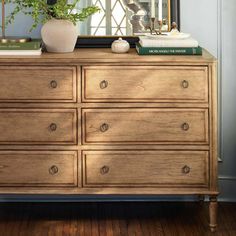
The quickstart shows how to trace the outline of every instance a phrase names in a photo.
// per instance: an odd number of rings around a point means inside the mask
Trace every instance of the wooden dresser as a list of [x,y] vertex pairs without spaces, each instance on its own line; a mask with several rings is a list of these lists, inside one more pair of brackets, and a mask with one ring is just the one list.
[[216,226],[217,194],[217,93],[216,60],[204,50],[204,56],[138,56],[133,49],[129,54],[116,55],[111,53],[109,49],[79,49],[70,54],[44,54],[38,57],[0,57],[0,194],[61,194],[88,195],[138,195],[142,196],[175,195],[197,195],[201,200],[204,195],[210,196],[209,212],[210,216],[210,227],[213,232]]

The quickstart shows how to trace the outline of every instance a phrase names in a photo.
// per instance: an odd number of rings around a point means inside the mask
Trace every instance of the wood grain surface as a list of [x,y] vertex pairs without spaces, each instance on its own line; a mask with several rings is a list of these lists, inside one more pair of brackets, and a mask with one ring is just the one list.
[[113,151],[102,152],[96,151],[85,151],[83,154],[83,162],[84,184],[85,187],[93,186],[94,187],[117,186],[140,186],[163,185],[182,186],[189,185],[208,188],[208,161],[208,152],[200,151],[183,152],[179,151],[160,151],[152,152],[138,151],[134,152],[130,151],[123,152]]
[[122,66],[124,67],[116,66],[91,66],[89,67],[83,67],[83,81],[84,85],[83,96],[84,101],[93,102],[109,102],[113,101],[118,102],[124,101],[129,102],[145,101],[143,102],[181,102],[185,103],[190,102],[208,102],[208,71],[207,67],[179,66],[164,67],[158,66],[153,67],[151,66],[141,66],[137,67],[131,66]]
[[161,142],[170,143],[195,143],[208,144],[208,110],[204,109],[131,109],[83,109],[83,119],[84,131],[83,133],[84,143],[120,143],[131,142],[136,143],[140,142],[145,143],[149,142],[152,143],[163,143]]
[[213,236],[236,236],[236,230],[235,224],[236,218],[236,203],[219,203],[219,213],[218,221],[220,222],[217,232],[212,233],[207,226],[209,221],[208,208],[208,203],[201,204],[190,202],[115,202],[96,203],[92,202],[86,203],[51,203],[0,203],[0,232],[4,232],[4,236],[30,236],[35,235],[42,236],[46,235],[53,236],[135,236]]
[[28,102],[32,101],[37,102],[76,102],[76,67],[59,67],[37,66],[39,67],[31,66],[18,66],[14,67],[10,66],[0,66],[0,79],[1,83],[0,90],[0,102],[12,102],[16,101],[21,102]]
[[207,65],[217,60],[204,48],[202,56],[177,56],[173,55],[165,56],[139,56],[135,49],[130,49],[129,53],[123,54],[116,54],[111,52],[111,49],[102,48],[96,49],[97,48],[89,49],[77,49],[72,53],[67,53],[63,54],[57,53],[44,53],[40,56],[0,56],[0,64],[15,65],[33,65],[37,64],[44,65],[57,65],[59,64],[64,66],[65,64],[74,65],[89,65],[94,64],[96,65],[101,63],[105,64],[122,65],[152,65],[156,64],[169,65],[179,65],[181,62],[185,65],[189,65],[193,66],[200,65]]
[[78,174],[77,176],[78,167],[77,152],[69,151],[65,152],[61,151],[43,151],[39,152],[31,151],[9,151],[0,151],[0,186],[39,186],[77,186],[78,178],[77,180]]
[[65,144],[76,144],[77,140],[77,117],[76,110],[70,109],[56,109],[52,110],[46,109],[6,109],[8,110],[0,109],[0,143],[18,143],[41,144],[54,144],[58,143]]

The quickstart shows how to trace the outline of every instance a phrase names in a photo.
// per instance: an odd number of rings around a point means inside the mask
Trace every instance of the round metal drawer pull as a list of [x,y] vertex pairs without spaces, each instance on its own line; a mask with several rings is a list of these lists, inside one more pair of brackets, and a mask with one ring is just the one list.
[[104,166],[100,169],[100,173],[103,175],[107,174],[109,171],[109,167],[108,166]]
[[54,80],[53,79],[50,83],[51,88],[55,89],[56,87],[57,89],[57,82]]
[[103,89],[107,88],[108,86],[108,81],[104,80],[100,82],[100,88]]
[[53,132],[57,130],[57,125],[54,123],[52,123],[52,125],[51,123],[49,127],[50,131],[52,131]]
[[49,168],[49,172],[52,176],[53,175],[57,174],[59,170],[57,166],[54,165]]
[[187,80],[183,80],[182,83],[182,87],[184,88],[188,88],[189,86],[189,82]]
[[183,129],[181,130],[188,131],[189,129],[190,128],[188,123],[183,123],[181,127]]
[[105,123],[100,126],[100,130],[101,132],[105,132],[109,129],[109,125]]
[[191,170],[191,168],[189,166],[185,165],[182,169],[182,173],[185,174],[189,174]]

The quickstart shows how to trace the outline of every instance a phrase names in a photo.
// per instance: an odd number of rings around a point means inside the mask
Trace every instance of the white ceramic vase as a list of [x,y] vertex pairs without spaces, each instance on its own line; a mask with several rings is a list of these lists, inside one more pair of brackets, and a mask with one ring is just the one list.
[[52,19],[45,23],[42,28],[41,33],[42,39],[45,45],[48,52],[61,53],[66,53],[73,52],[74,50],[77,39],[78,33],[78,28],[71,22],[67,20]]
[[111,48],[113,53],[127,53],[129,51],[130,47],[129,43],[127,41],[122,39],[123,38],[119,38],[119,39],[114,41],[112,44]]

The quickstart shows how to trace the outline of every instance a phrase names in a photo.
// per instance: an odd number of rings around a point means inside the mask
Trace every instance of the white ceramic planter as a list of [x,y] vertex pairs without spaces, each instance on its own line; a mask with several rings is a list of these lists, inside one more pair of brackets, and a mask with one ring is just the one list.
[[73,52],[74,50],[77,39],[78,33],[78,28],[71,22],[67,20],[50,19],[47,23],[45,23],[42,28],[41,33],[42,39],[45,45],[48,52],[61,53],[66,53]]

